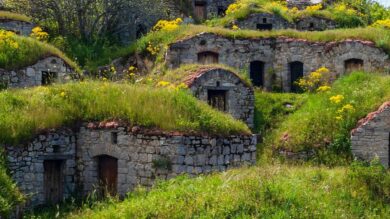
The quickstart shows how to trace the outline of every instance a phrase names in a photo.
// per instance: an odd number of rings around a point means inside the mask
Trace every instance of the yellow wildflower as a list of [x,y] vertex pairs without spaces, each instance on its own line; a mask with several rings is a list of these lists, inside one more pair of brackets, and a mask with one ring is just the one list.
[[325,86],[320,86],[317,90],[317,92],[326,92],[332,89],[331,88],[330,86],[323,85]]
[[335,95],[337,96],[333,96],[328,99],[333,103],[337,104],[341,102],[343,99],[344,101],[344,96],[342,95]]
[[165,87],[171,84],[169,83],[171,82],[163,81],[159,81],[157,85],[159,87]]
[[238,30],[240,28],[236,25],[233,25],[232,28],[232,30]]
[[64,91],[60,93],[61,98],[62,97],[65,97],[66,95],[66,93]]

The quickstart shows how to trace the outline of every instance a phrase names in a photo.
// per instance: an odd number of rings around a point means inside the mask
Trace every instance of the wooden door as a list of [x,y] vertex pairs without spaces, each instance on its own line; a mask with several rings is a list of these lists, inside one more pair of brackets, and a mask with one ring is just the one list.
[[264,80],[264,63],[260,61],[254,61],[250,63],[250,77],[253,85],[256,86],[260,87],[263,86]]
[[289,68],[290,68],[291,84],[291,92],[297,92],[301,91],[300,87],[295,83],[299,81],[299,79],[303,77],[303,63],[299,62],[291,62]]
[[217,64],[219,61],[219,54],[214,52],[206,51],[208,52],[202,52],[198,54],[198,63],[201,64]]
[[110,194],[111,195],[115,195],[117,192],[117,188],[118,168],[118,163],[117,159],[106,155],[105,155],[98,157],[98,163],[99,163],[98,167],[100,184],[104,195]]
[[44,181],[45,199],[47,204],[55,204],[59,202],[63,199],[63,180],[64,182],[63,175],[63,161],[61,160],[47,160],[45,161],[44,162]]
[[351,72],[363,70],[364,65],[364,61],[360,59],[350,59],[345,61],[345,73],[351,73]]
[[207,13],[206,2],[200,1],[202,2],[195,2],[195,6],[194,11],[195,18],[199,19],[200,20],[206,20],[207,18]]
[[208,101],[209,105],[221,111],[226,111],[226,99],[227,91],[223,90],[208,90]]

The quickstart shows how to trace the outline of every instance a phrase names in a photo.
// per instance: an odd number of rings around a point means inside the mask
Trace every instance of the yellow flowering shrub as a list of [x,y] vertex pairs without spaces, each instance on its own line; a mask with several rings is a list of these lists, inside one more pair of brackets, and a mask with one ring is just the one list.
[[305,10],[310,13],[311,13],[321,10],[323,8],[322,4],[317,4],[315,5],[307,6]]
[[309,75],[305,76],[298,81],[297,83],[300,88],[304,91],[309,92],[322,91],[326,91],[328,88],[332,80],[332,75],[329,70],[325,67],[322,67],[311,73]]
[[235,31],[240,29],[237,25],[233,25],[232,28],[232,30],[236,30]]
[[390,19],[387,19],[383,20],[379,20],[372,24],[371,26],[373,27],[377,27],[390,29]]
[[49,38],[49,34],[47,32],[43,31],[41,27],[38,26],[32,29],[32,34],[31,32],[30,37],[37,39],[37,40],[46,42],[48,39]]
[[159,20],[155,26],[153,27],[153,31],[158,31],[162,30],[167,31],[172,31],[178,29],[180,25],[183,21],[181,18],[178,18],[174,20]]
[[332,103],[337,104],[341,103],[344,99],[344,96],[342,95],[336,95],[329,98],[329,99]]
[[146,50],[153,56],[157,55],[159,53],[160,49],[160,48],[157,44],[156,46],[152,44],[154,43],[150,42],[149,42],[147,47]]
[[320,86],[317,90],[317,92],[326,92],[331,90],[331,87],[326,85],[322,86]]
[[2,52],[4,52],[9,49],[14,50],[12,49],[17,49],[19,48],[19,44],[17,43],[13,37],[16,34],[10,31],[0,30],[0,47]]
[[157,83],[157,87],[166,87],[170,85],[170,82],[166,81],[160,81]]
[[232,3],[234,4],[230,4],[227,9],[225,13],[227,15],[231,14],[237,11],[242,8],[242,4],[238,3]]

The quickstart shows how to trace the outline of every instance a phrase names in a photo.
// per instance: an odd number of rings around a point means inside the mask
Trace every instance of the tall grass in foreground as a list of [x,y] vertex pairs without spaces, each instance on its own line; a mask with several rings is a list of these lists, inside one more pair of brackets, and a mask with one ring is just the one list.
[[388,204],[390,180],[390,174],[379,166],[368,167],[357,164],[351,168],[339,168],[331,169],[316,167],[273,166],[262,166],[228,171],[228,172],[194,178],[180,177],[165,182],[161,182],[149,191],[141,188],[132,193],[122,202],[111,200],[101,203],[96,203],[91,206],[85,206],[78,210],[68,213],[61,211],[61,207],[53,211],[35,215],[36,218],[50,218],[57,214],[64,218],[383,218],[390,214],[390,208]]
[[64,125],[69,125],[77,121],[98,121],[110,119],[120,119],[128,121],[134,125],[159,128],[163,130],[189,132],[205,133],[221,135],[238,134],[247,134],[251,132],[244,123],[233,119],[230,115],[214,110],[205,103],[199,101],[185,91],[180,91],[124,84],[119,84],[104,82],[82,82],[68,84],[17,90],[7,90],[0,93],[0,143],[16,143],[31,137],[39,131]]
[[[333,162],[332,159],[339,159],[348,158],[350,154],[350,131],[355,128],[358,120],[364,117],[370,112],[375,110],[384,102],[390,100],[390,77],[378,75],[373,73],[360,73],[362,72],[343,77],[335,82],[330,91],[326,92],[321,92],[309,95],[307,101],[303,104],[301,108],[292,114],[284,121],[280,125],[273,133],[266,137],[265,145],[276,149],[280,148],[293,151],[308,150],[314,149],[320,152],[332,153],[318,158],[324,163]],[[337,98],[341,98],[339,102],[335,101]]]

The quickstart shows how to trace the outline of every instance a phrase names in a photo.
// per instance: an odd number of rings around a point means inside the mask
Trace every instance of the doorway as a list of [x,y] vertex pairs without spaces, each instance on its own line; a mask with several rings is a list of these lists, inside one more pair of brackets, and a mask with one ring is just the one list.
[[295,62],[291,62],[289,65],[291,80],[290,79],[291,87],[291,92],[300,92],[301,90],[299,86],[295,83],[299,81],[299,79],[303,77],[303,74],[304,66],[302,62],[297,61]]
[[206,51],[208,52],[204,52],[198,53],[198,63],[201,64],[217,64],[219,61],[219,54],[214,52]]
[[51,204],[56,204],[63,200],[63,184],[64,180],[63,173],[63,164],[64,164],[63,160],[45,160],[44,163],[44,185],[45,197],[46,203]]
[[217,109],[221,111],[225,111],[227,110],[227,106],[226,102],[227,98],[227,91],[225,90],[208,90],[208,104],[214,108]]
[[195,5],[194,12],[195,17],[200,20],[206,20],[207,18],[207,3],[204,1],[195,1]]
[[364,66],[364,61],[360,59],[349,59],[344,62],[345,69],[345,73],[351,73],[351,72],[363,70]]
[[55,82],[57,78],[57,73],[55,72],[46,71],[42,71],[42,74],[41,85],[49,85]]
[[264,62],[258,61],[254,61],[250,63],[250,77],[253,85],[258,87],[262,87],[264,83]]
[[118,160],[115,158],[107,155],[103,155],[98,157],[98,173],[100,185],[101,190],[103,195],[116,195],[117,191],[118,171]]

